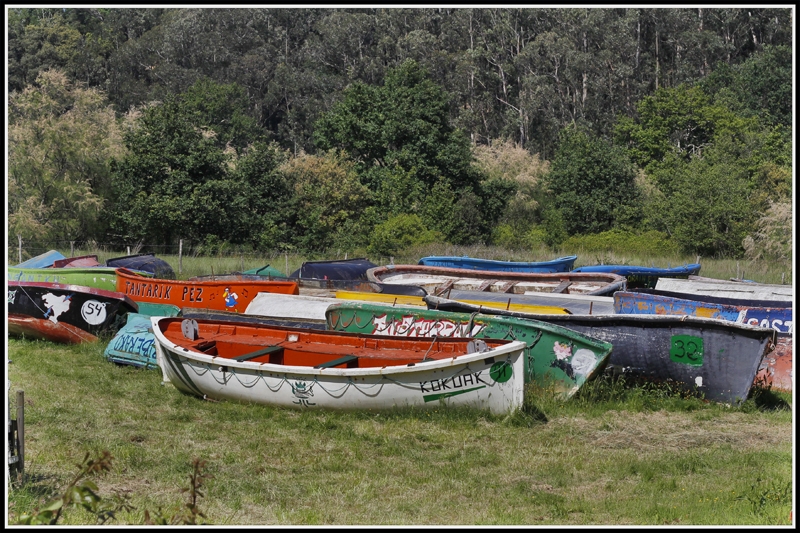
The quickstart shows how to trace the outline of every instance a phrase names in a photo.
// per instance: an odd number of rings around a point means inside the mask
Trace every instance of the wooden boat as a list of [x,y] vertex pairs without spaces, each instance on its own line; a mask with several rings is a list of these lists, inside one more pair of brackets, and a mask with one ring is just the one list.
[[518,272],[527,273],[536,272],[540,273],[567,272],[571,271],[578,255],[571,255],[557,258],[549,261],[525,262],[506,261],[476,258],[465,256],[429,256],[421,258],[418,263],[420,265],[475,270],[502,272]]
[[84,268],[101,266],[98,260],[98,255],[84,255],[82,256],[78,256],[56,260],[52,264],[52,268]]
[[670,381],[688,390],[699,393],[709,400],[728,403],[739,403],[747,398],[758,370],[765,356],[775,349],[778,333],[772,329],[714,319],[671,315],[551,315],[516,313],[509,311],[482,308],[434,296],[426,296],[426,301],[431,309],[470,313],[479,312],[539,320],[558,325],[613,344],[609,366],[621,372],[658,381]]
[[126,322],[108,344],[103,353],[104,357],[111,362],[123,365],[128,365],[150,369],[158,368],[154,343],[155,339],[152,332],[150,317],[155,316],[180,316],[181,309],[173,305],[141,302],[138,306],[138,313],[128,313]]
[[451,290],[504,293],[509,294],[525,294],[529,292],[538,292],[568,294],[609,295],[618,290],[625,290],[626,282],[624,277],[610,273],[538,273],[498,272],[460,269],[419,265],[390,265],[373,268],[367,271],[368,280],[383,283],[395,283],[422,287],[431,295],[442,296]]
[[161,279],[175,279],[176,275],[171,265],[162,259],[157,257],[153,254],[136,254],[108,259],[105,265],[113,267],[120,267],[128,269],[147,272],[153,277]]
[[[614,298],[610,296],[603,296],[580,294],[564,294],[530,291],[523,294],[515,294],[484,292],[477,294],[473,291],[466,291],[452,290],[447,292],[449,299],[480,305],[522,312],[553,314],[552,308],[566,310],[556,314],[609,314],[614,313]],[[542,311],[535,309],[542,307],[552,309],[549,311]],[[479,300],[473,299],[477,297],[481,298]]]
[[417,308],[376,305],[365,303],[337,303],[329,307],[326,312],[327,329],[373,335],[386,335],[406,337],[449,337],[458,338],[469,337],[485,339],[516,339],[526,343],[524,354],[524,374],[526,383],[534,383],[543,389],[550,390],[567,398],[575,394],[585,382],[595,377],[607,364],[612,348],[612,344],[591,338],[571,330],[545,322],[509,317],[480,314],[469,315]]
[[[117,269],[110,267],[64,268],[22,268],[9,266],[7,277],[9,281],[25,281],[76,285],[95,288],[113,292],[117,291]],[[132,271],[131,275],[142,279],[144,274]]]
[[719,319],[734,322],[775,329],[778,333],[778,348],[763,359],[755,380],[760,385],[786,391],[792,391],[792,366],[793,352],[791,339],[793,335],[793,310],[791,302],[774,301],[743,300],[642,289],[637,292],[617,292],[614,296],[616,312],[620,314],[654,314],[685,315]]
[[56,260],[65,259],[65,256],[56,250],[50,250],[48,251],[15,265],[18,268],[44,268],[51,267]]
[[129,269],[119,268],[117,272],[117,290],[127,295],[135,301],[169,304],[182,308],[187,307],[200,307],[219,310],[226,310],[242,312],[259,292],[273,292],[285,294],[298,294],[297,283],[285,281],[238,281],[234,280],[218,281],[186,281],[136,277]]
[[595,273],[599,272],[614,273],[626,277],[627,281],[627,289],[640,288],[654,288],[658,280],[663,277],[670,278],[687,278],[691,275],[696,275],[700,270],[701,266],[698,262],[675,267],[669,267],[665,268],[627,265],[592,265],[579,267],[572,270],[574,272],[588,272]]
[[229,400],[303,409],[381,410],[399,407],[432,408],[467,406],[504,414],[520,408],[523,401],[523,342],[489,339],[417,338],[413,339],[278,327],[212,320],[152,317],[151,322],[156,341],[157,357],[165,380],[184,393],[219,400]]
[[764,284],[752,282],[742,282],[721,280],[711,281],[707,278],[701,279],[686,279],[660,278],[657,282],[655,289],[677,293],[684,293],[688,295],[700,295],[749,300],[793,301],[793,285]]
[[[488,298],[482,299],[473,299],[483,297],[485,293],[462,291],[459,300],[475,305],[523,312],[557,314],[569,314],[570,310],[553,305],[540,305],[533,303],[524,303],[512,302],[511,298],[495,299]],[[389,293],[377,293],[353,291],[337,290],[335,294],[337,300],[364,301],[394,305],[407,305],[421,307],[427,307],[423,296],[415,296],[397,295]]]
[[7,298],[9,335],[30,338],[49,340],[53,342],[68,343],[95,342],[103,334],[113,335],[119,327],[125,314],[138,311],[138,306],[131,299],[120,293],[82,286],[40,282],[9,281]]

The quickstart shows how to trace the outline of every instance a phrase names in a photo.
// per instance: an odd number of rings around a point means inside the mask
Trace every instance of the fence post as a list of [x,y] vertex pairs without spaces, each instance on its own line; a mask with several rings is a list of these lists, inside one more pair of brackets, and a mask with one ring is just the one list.
[[17,423],[18,453],[19,460],[18,467],[18,474],[20,481],[24,480],[24,391],[18,389],[17,394]]
[[74,241],[70,241],[70,257],[74,257]]
[[131,255],[130,246],[129,246],[126,247],[127,253],[126,255]]
[[179,275],[182,274],[182,249],[183,241],[184,240],[180,239],[179,244],[179,258],[178,256],[179,262],[178,260],[179,266]]
[[17,262],[21,263],[22,261],[22,240],[21,235],[17,235],[18,239],[18,253],[19,261]]
[[286,276],[289,276],[288,263],[288,252],[285,252],[285,266]]

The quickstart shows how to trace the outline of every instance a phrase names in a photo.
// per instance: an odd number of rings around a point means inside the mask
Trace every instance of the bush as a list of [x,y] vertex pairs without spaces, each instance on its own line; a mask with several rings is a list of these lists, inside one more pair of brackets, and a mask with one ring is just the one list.
[[394,256],[400,251],[411,246],[436,242],[444,239],[439,232],[432,231],[426,228],[418,215],[398,215],[376,226],[371,240],[367,250],[371,257]]
[[680,249],[678,243],[670,239],[668,234],[653,230],[641,233],[617,230],[611,230],[605,232],[587,235],[578,235],[567,238],[562,244],[562,249],[573,250],[581,249],[587,252],[629,254],[660,257],[673,256],[679,255]]

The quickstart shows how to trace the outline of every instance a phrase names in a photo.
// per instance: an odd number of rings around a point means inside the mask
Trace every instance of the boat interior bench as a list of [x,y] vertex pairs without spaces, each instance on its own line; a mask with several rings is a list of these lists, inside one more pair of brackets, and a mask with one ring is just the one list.
[[329,368],[337,366],[342,364],[346,364],[348,368],[353,368],[357,367],[358,356],[352,355],[345,355],[343,357],[314,366],[314,368]]
[[235,357],[231,359],[240,362],[249,361],[269,354],[269,363],[278,364],[282,363],[284,348],[281,346],[271,345],[259,350]]

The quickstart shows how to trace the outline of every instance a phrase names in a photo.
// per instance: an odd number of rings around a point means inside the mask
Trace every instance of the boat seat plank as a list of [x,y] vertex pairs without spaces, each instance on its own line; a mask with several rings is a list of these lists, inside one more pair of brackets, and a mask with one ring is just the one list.
[[504,284],[499,292],[506,293],[511,293],[513,292],[513,288],[520,282],[515,280],[514,281],[510,281]]
[[265,355],[277,354],[285,349],[281,346],[272,345],[265,348],[252,352],[232,358],[234,360],[240,362],[248,361]]
[[313,368],[329,368],[334,367],[339,365],[356,361],[358,358],[358,356],[352,355],[347,355],[340,358],[317,365]]
[[557,287],[553,289],[553,293],[566,293],[569,286],[572,285],[572,282],[567,280],[563,280]]
[[489,279],[482,282],[482,283],[477,290],[482,292],[485,291],[492,285],[497,281],[493,279]]
[[443,294],[451,288],[455,282],[455,280],[454,279],[450,279],[441,285],[437,287],[435,291],[435,295],[439,295],[439,296]]

